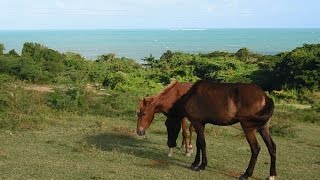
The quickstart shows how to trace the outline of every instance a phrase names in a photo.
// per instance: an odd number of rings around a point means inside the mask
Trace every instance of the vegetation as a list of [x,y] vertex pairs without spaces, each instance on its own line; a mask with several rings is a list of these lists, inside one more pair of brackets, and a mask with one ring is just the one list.
[[[135,136],[135,115],[137,102],[140,97],[156,94],[173,79],[183,82],[194,82],[199,79],[211,79],[218,82],[252,82],[262,86],[275,100],[277,108],[270,124],[270,131],[275,136],[279,154],[279,176],[283,179],[319,179],[318,169],[319,163],[315,158],[319,156],[320,94],[320,44],[306,44],[291,51],[272,55],[255,54],[245,47],[234,53],[216,51],[206,54],[192,54],[167,51],[158,59],[151,55],[143,59],[143,63],[138,63],[134,60],[112,54],[101,55],[97,59],[89,60],[76,53],[61,53],[37,43],[25,43],[20,54],[13,50],[5,51],[5,46],[0,43],[0,143],[0,179],[104,179],[113,178],[126,179],[134,177],[148,179],[171,178],[175,177],[209,179],[213,176],[217,179],[225,179],[238,176],[246,167],[250,149],[237,125],[230,127],[218,127],[208,126],[205,133],[210,133],[214,138],[208,137],[208,157],[211,158],[208,170],[200,174],[189,171],[187,167],[193,160],[185,157],[179,151],[174,158],[166,158],[166,135],[163,116],[157,116],[146,139],[141,139]],[[269,158],[266,147],[259,158],[255,177],[265,177],[267,173]],[[259,139],[263,148],[263,141]],[[160,172],[164,177],[159,177]]]

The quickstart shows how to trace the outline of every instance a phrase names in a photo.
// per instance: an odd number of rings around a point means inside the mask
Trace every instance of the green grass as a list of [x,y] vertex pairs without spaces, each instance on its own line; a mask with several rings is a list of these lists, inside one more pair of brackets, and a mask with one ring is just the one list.
[[[206,135],[208,154],[208,166],[205,171],[197,172],[192,171],[188,168],[193,161],[194,155],[187,157],[183,155],[183,150],[175,149],[173,158],[167,157],[166,136],[164,121],[161,116],[154,121],[148,132],[146,137],[138,137],[135,133],[136,124],[135,119],[106,118],[99,116],[81,116],[67,113],[51,117],[50,121],[56,120],[58,122],[41,130],[14,131],[6,130],[0,131],[0,179],[235,179],[246,169],[250,156],[250,149],[243,135],[239,125],[228,127],[206,126]],[[295,123],[296,137],[290,138],[274,136],[277,147],[277,167],[279,179],[320,179],[319,171],[320,167],[320,128],[318,124],[302,123]],[[261,138],[257,136],[262,149],[253,175],[255,179],[263,179],[268,176],[270,159],[266,148]]]

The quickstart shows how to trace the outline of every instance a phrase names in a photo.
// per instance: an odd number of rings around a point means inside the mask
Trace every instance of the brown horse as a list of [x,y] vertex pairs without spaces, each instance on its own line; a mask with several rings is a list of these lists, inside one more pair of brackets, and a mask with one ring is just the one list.
[[[158,95],[146,97],[139,101],[138,105],[137,114],[138,119],[137,122],[138,126],[137,127],[137,133],[143,136],[145,131],[141,130],[149,127],[154,118],[154,113],[163,113],[166,117],[173,104],[183,95],[189,90],[193,83],[180,83],[176,81],[173,81],[160,93]],[[185,146],[185,150],[186,156],[190,156],[192,152],[192,134],[193,128],[191,124],[189,127],[189,134],[190,132],[189,142],[187,142],[187,123],[186,118],[182,117],[180,118],[182,129],[182,134],[183,138],[182,142],[182,146]],[[177,145],[170,145],[170,147],[168,143],[169,149],[168,155],[170,158],[173,154],[173,148]]]
[[[168,144],[175,144],[179,131],[180,123],[179,119],[182,117],[187,117],[194,127],[197,134],[197,139],[196,144],[197,148],[195,160],[190,167],[194,170],[203,170],[207,166],[206,145],[204,133],[205,124],[210,123],[216,125],[220,125],[224,126],[234,124],[240,122],[241,125],[251,149],[251,158],[247,170],[239,179],[247,179],[252,175],[260,149],[260,147],[255,134],[257,130],[262,137],[268,149],[271,158],[270,171],[270,176],[266,179],[275,179],[276,173],[276,146],[271,137],[269,131],[269,120],[273,114],[274,106],[273,100],[267,96],[261,88],[252,84],[230,83],[214,83],[210,81],[202,80],[194,84],[190,90],[176,102],[170,110],[168,114],[166,123],[168,131]],[[198,166],[200,162],[200,152],[202,155],[202,163]]]

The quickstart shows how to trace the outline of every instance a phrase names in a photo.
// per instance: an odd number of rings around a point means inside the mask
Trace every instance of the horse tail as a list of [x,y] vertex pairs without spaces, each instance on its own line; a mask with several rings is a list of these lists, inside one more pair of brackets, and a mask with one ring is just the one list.
[[272,117],[274,110],[274,103],[273,99],[267,96],[265,96],[265,98],[266,102],[264,107],[255,115],[251,118],[257,121],[266,122],[264,123],[268,122],[268,120]]
[[256,127],[261,127],[265,125],[269,120],[272,116],[274,111],[274,103],[273,99],[267,96],[265,96],[265,98],[266,102],[264,106],[259,112],[254,115],[248,116],[238,117],[239,120],[249,120],[255,128]]
[[263,108],[264,109],[262,109],[257,113],[257,117],[262,120],[263,119],[267,120],[270,119],[273,114],[274,108],[274,103],[273,99],[267,96],[265,96],[266,102],[266,103]]

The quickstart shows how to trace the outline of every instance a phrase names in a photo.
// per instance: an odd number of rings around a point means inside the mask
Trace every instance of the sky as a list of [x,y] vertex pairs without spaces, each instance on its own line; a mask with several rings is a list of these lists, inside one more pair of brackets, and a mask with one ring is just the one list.
[[184,28],[320,28],[320,0],[0,0],[0,29],[128,29],[154,29],[163,28],[167,29]]

